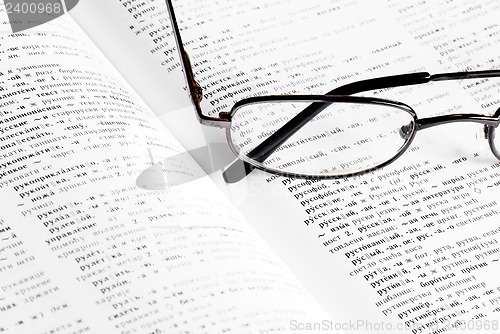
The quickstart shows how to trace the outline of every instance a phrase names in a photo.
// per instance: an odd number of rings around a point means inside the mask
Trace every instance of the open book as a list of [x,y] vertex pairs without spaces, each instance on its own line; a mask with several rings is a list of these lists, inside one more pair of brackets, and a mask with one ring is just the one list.
[[[482,127],[475,124],[447,125],[419,132],[410,150],[388,167],[354,178],[326,181],[289,179],[255,171],[237,185],[224,185],[218,170],[186,158],[183,152],[224,142],[222,129],[203,129],[196,121],[184,84],[164,2],[160,1],[86,0],[65,17],[22,33],[0,35],[0,333],[253,333],[366,332],[397,333],[498,332],[500,313],[499,179],[500,165],[489,151]],[[248,96],[271,94],[322,94],[345,83],[373,77],[419,71],[446,72],[500,68],[500,4],[490,0],[467,1],[375,0],[299,1],[294,0],[212,1],[183,0],[174,2],[185,43],[205,95],[204,109],[211,113],[229,110],[235,101]],[[500,79],[481,79],[380,90],[364,94],[402,101],[414,107],[420,116],[459,113],[492,114],[500,105]]]

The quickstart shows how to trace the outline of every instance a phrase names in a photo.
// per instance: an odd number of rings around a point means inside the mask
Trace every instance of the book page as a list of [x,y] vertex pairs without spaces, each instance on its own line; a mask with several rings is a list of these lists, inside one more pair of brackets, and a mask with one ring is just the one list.
[[[494,275],[498,270],[497,243],[497,159],[491,154],[481,124],[449,124],[419,132],[409,150],[393,164],[379,171],[346,180],[312,182],[271,176],[261,172],[253,172],[245,181],[228,188],[238,206],[314,293],[318,300],[343,324],[355,324],[358,331],[389,330],[412,333],[439,333],[463,330],[490,332],[498,330],[499,313],[498,304],[499,287]],[[207,114],[228,111],[234,102],[244,97],[271,94],[321,94],[343,84],[372,77],[421,71],[431,73],[499,69],[498,4],[485,0],[471,4],[464,1],[332,1],[272,1],[221,1],[210,3],[195,1],[174,2],[185,45],[191,57],[197,79],[204,89],[203,107]],[[413,107],[420,117],[459,113],[493,114],[498,107],[499,79],[481,79],[443,82],[363,93],[363,95],[399,100]],[[156,61],[159,77],[165,77],[167,64],[178,67],[178,59],[170,57],[174,43],[161,44],[172,33],[165,30],[165,9],[162,3],[152,2],[142,7],[121,8],[129,33],[150,44],[143,54],[159,48],[165,53]],[[148,102],[159,98],[151,96]]]
[[122,1],[118,0],[106,1],[91,0],[80,3],[70,14],[87,34],[155,113],[162,115],[191,104],[182,87],[184,81],[177,55],[171,36],[172,32],[168,29],[169,21],[166,11],[166,4],[162,1]]
[[297,318],[324,319],[324,313],[260,238],[247,226],[228,201],[206,177],[182,185],[175,178],[203,173],[193,161],[186,158],[181,147],[72,20],[58,19],[52,23],[23,33],[1,35],[0,66],[0,263],[0,333],[206,333],[221,332],[260,333],[288,328],[290,321]]
[[[333,315],[343,324],[353,324],[353,330],[370,333],[375,331],[409,333],[492,333],[498,331],[500,287],[496,275],[499,269],[498,227],[498,161],[490,151],[482,124],[447,124],[436,128],[419,131],[410,149],[394,163],[383,169],[353,178],[329,181],[299,180],[271,176],[261,172],[232,187],[231,191],[241,210],[255,222],[259,230],[289,263],[296,263],[292,267]],[[446,72],[500,68],[500,59],[496,53],[500,40],[498,36],[498,5],[487,1],[477,5],[415,2],[391,1],[387,7],[389,17],[395,18],[408,37],[400,45],[413,55],[405,57],[401,50],[386,48],[383,52],[390,70],[400,57],[414,60],[423,56],[428,66],[418,69]],[[494,114],[498,107],[499,78],[428,84],[424,86],[367,92],[362,95],[389,98],[405,102],[414,108],[420,117],[458,113]],[[265,212],[267,222],[260,225],[259,212]],[[275,205],[287,208],[276,213]],[[285,232],[287,238],[275,238]],[[299,242],[301,246],[300,252],[295,248]]]

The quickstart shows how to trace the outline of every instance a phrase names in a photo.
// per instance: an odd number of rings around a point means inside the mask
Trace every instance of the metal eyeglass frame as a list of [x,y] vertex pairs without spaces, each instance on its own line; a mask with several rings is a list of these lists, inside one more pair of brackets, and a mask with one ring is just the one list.
[[[360,174],[383,167],[400,157],[410,145],[417,131],[438,125],[457,122],[473,122],[483,124],[485,137],[488,141],[491,150],[495,157],[500,160],[500,152],[494,145],[495,130],[500,123],[500,108],[491,116],[473,113],[444,115],[419,119],[414,110],[409,106],[400,102],[377,98],[348,96],[357,93],[387,88],[422,84],[434,81],[474,79],[500,77],[500,70],[492,70],[430,74],[426,72],[420,72],[382,77],[353,82],[336,88],[323,95],[271,95],[246,98],[236,102],[229,112],[220,112],[218,117],[204,115],[201,109],[201,101],[203,97],[203,91],[201,85],[195,80],[193,70],[187,52],[185,51],[171,0],[165,0],[167,5],[171,23],[191,99],[196,109],[198,121],[203,125],[225,128],[229,146],[233,152],[240,160],[229,166],[224,172],[224,178],[226,182],[231,183],[237,182],[245,177],[255,168],[271,173],[287,177],[328,179],[341,178]],[[393,158],[369,169],[344,175],[315,174],[313,175],[292,173],[276,170],[260,165],[252,165],[252,160],[262,163],[279,147],[289,138],[318,114],[332,103],[356,103],[386,105],[404,110],[413,116],[414,121],[411,135]],[[283,126],[248,153],[248,159],[240,156],[236,148],[232,145],[230,131],[232,117],[239,108],[252,104],[269,102],[311,102],[311,104],[291,119]]]

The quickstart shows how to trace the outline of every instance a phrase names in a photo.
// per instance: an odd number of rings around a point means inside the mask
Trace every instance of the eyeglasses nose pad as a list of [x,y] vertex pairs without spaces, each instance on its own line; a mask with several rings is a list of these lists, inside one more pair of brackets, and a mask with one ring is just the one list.
[[[491,131],[491,127],[485,124],[475,130],[475,138],[478,143],[475,147],[478,152],[478,153],[488,151],[486,150],[491,150],[494,148],[491,148],[491,143],[489,138]],[[486,140],[486,143],[483,141]]]
[[414,128],[414,123],[413,121],[409,123],[409,124],[401,126],[398,131],[401,138],[405,140],[406,140],[411,136],[413,128]]
[[476,132],[476,138],[479,140],[485,139],[488,140],[489,138],[489,126],[485,124],[481,129]]

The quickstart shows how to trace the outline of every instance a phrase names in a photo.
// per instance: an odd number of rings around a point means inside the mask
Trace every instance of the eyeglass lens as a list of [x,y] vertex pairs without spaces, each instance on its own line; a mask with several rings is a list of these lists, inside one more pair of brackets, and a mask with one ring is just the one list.
[[319,114],[278,147],[268,158],[261,162],[250,153],[260,144],[297,114],[308,106],[311,102],[280,102],[259,103],[243,106],[234,113],[232,125],[228,134],[228,140],[239,157],[248,162],[274,171],[306,175],[317,175],[321,174],[338,176],[351,174],[373,169],[389,161],[399,154],[409,143],[415,130],[414,117],[407,111],[390,105],[368,104],[340,102],[331,103]]

